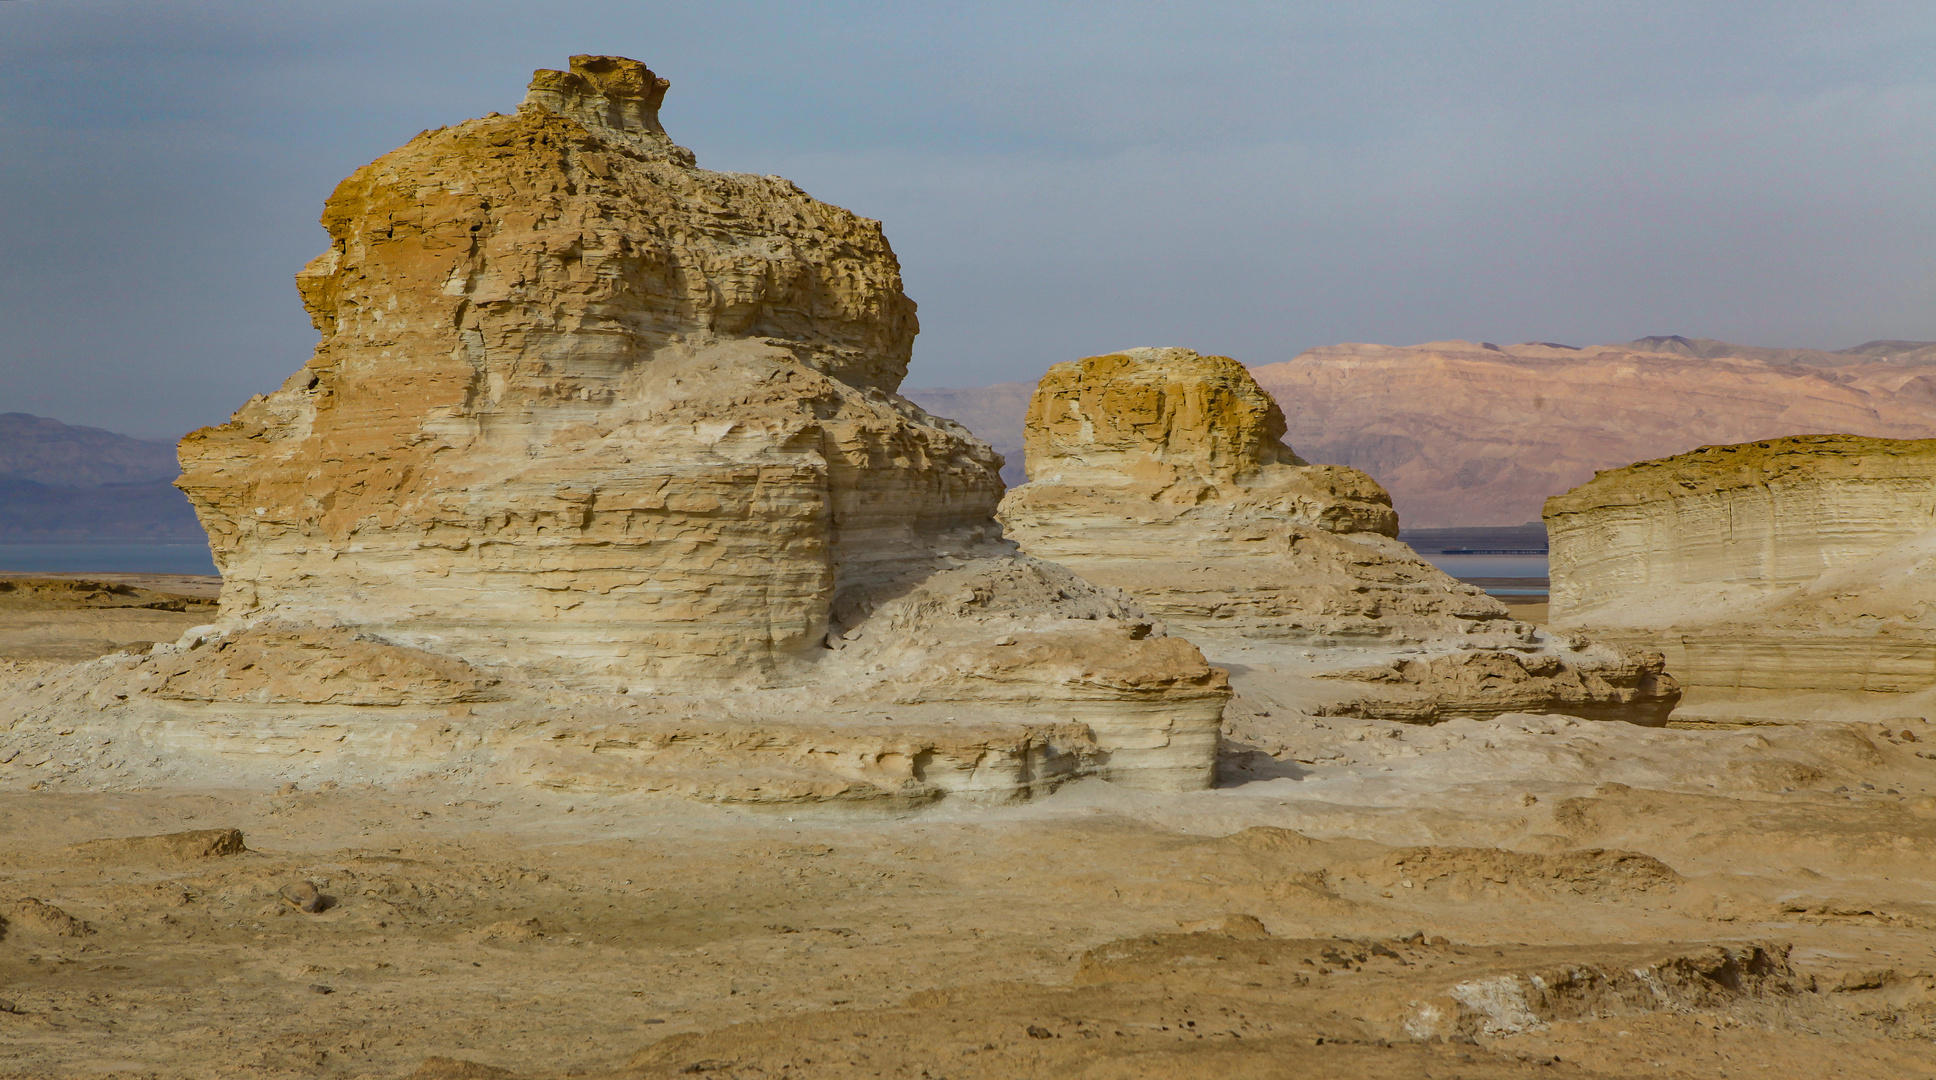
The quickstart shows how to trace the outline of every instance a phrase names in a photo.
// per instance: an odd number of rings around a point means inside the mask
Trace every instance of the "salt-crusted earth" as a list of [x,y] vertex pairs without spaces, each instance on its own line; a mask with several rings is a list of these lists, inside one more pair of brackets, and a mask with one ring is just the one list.
[[[1254,671],[1233,663],[1242,692],[1226,711],[1218,791],[1160,795],[1079,779],[1011,809],[905,797],[830,797],[825,765],[745,808],[745,788],[785,776],[750,764],[789,745],[769,730],[683,730],[658,748],[664,781],[643,789],[635,762],[598,785],[602,762],[654,753],[599,725],[595,694],[522,721],[550,739],[551,779],[425,749],[457,744],[495,689],[423,662],[380,681],[396,694],[474,696],[416,727],[397,704],[389,761],[419,761],[374,783],[317,778],[355,775],[343,736],[288,709],[278,727],[237,705],[195,736],[223,741],[221,771],[130,760],[121,736],[13,724],[0,743],[0,1076],[775,1076],[1275,1076],[1290,1068],[1327,1076],[1846,1076],[1920,1076],[1935,1066],[1936,730],[1921,718],[1693,731],[1524,714],[1424,725],[1273,710]],[[202,646],[122,653],[85,664],[0,659],[0,682],[95,674],[143,657],[170,670],[170,693],[208,693]],[[357,645],[330,640],[304,694],[320,695]],[[53,590],[77,636],[36,646],[84,647],[96,612]]]
[[[1227,717],[1219,789],[1167,795],[1078,780],[1013,809],[875,799],[742,807],[593,786],[545,787],[483,769],[434,768],[381,784],[317,781],[308,761],[238,727],[230,771],[154,789],[115,771],[113,758],[37,753],[13,732],[0,739],[0,1034],[0,1076],[311,1077],[670,1075],[1270,1076],[1289,1068],[1330,1076],[1921,1076],[1935,1066],[1936,728],[1920,718],[1691,731],[1519,714],[1425,725],[1332,716],[1285,724],[1239,696]],[[49,663],[5,661],[16,679]],[[722,778],[694,767],[689,787]]]
[[[552,782],[405,745],[382,761],[420,755],[416,771],[349,783],[353,761],[320,757],[344,733],[290,719],[275,729],[232,710],[216,772],[134,761],[118,738],[13,725],[0,739],[0,1077],[776,1076],[1278,1076],[1288,1068],[1329,1076],[1922,1076],[1935,1066],[1936,729],[1921,718],[1688,730],[1518,714],[1427,725],[1274,711],[1248,688],[1226,711],[1219,789],[1166,795],[1078,779],[1012,809],[907,798],[828,798],[824,768],[756,811],[725,797],[760,775],[755,732],[710,744],[689,729],[662,747],[663,784],[592,783],[603,760],[646,752],[600,732],[591,694],[530,725],[565,731],[583,759]],[[130,662],[124,653],[75,667],[45,660],[0,660],[10,684]],[[490,696],[428,666],[392,689]],[[173,692],[205,691],[203,647],[162,653],[186,675]],[[468,728],[449,711],[407,737],[445,746]],[[36,647],[85,648],[96,609],[69,607],[77,636]]]

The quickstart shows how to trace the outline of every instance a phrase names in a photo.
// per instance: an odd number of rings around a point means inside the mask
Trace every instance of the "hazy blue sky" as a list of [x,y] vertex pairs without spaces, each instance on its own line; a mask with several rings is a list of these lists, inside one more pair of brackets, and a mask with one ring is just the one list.
[[1936,339],[1936,4],[1738,0],[1148,4],[954,3],[249,2],[0,0],[0,408],[167,438],[226,414],[300,365],[314,341],[291,275],[326,243],[315,218],[340,177],[426,128],[515,107],[531,72],[583,51],[635,56],[673,82],[662,119],[706,167],[787,175],[818,197],[884,221],[924,324],[909,385],[969,386],[1034,376],[1054,361],[1137,344],[1178,344],[1262,364],[1340,340],[1407,343],[1444,338],[1601,342],[1669,332],[1769,345],[1840,347],[1877,337]]

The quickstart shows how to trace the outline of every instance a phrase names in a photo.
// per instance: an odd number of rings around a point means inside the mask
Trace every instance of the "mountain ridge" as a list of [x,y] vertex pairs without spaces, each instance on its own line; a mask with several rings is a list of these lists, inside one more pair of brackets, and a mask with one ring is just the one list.
[[0,543],[47,543],[112,541],[199,542],[206,538],[185,496],[171,483],[179,471],[172,442],[137,439],[103,429],[74,425],[25,412],[0,413]]
[[139,439],[98,428],[67,424],[55,419],[22,412],[0,413],[0,479],[23,480],[53,486],[82,487],[172,479],[179,472],[173,442]]

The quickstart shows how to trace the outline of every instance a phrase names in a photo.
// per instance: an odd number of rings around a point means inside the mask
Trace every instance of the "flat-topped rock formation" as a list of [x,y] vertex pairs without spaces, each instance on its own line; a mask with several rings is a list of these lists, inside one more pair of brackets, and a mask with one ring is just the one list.
[[1936,687],[1936,632],[1929,572],[1936,567],[1936,440],[1901,441],[1844,435],[1804,435],[1701,450],[1609,471],[1546,504],[1552,566],[1552,621],[1665,651],[1674,670],[1704,697],[1738,697],[1807,691],[1905,693]]
[[[1343,344],[1310,349],[1289,359],[1252,366],[1252,375],[1281,403],[1288,440],[1306,460],[1352,466],[1379,478],[1409,528],[1509,525],[1538,520],[1542,500],[1589,480],[1594,471],[1691,450],[1703,444],[1740,442],[1810,431],[1839,431],[1888,438],[1936,437],[1936,343],[1882,340],[1839,351],[1761,348],[1664,335],[1611,346],[1442,341],[1410,346]],[[1004,383],[981,389],[915,389],[908,395],[935,413],[959,419],[1014,463],[1022,459],[1026,388]]]
[[[75,703],[109,684],[179,747],[237,744],[240,733],[208,723],[209,710],[260,710],[250,722],[271,743],[344,709],[457,709],[462,737],[402,740],[394,712],[348,723],[365,757],[525,761],[502,744],[505,717],[542,715],[531,703],[591,693],[572,716],[602,715],[605,781],[701,727],[723,748],[755,741],[790,746],[807,774],[889,775],[896,798],[960,789],[1029,792],[1060,776],[1098,774],[1159,787],[1205,786],[1211,779],[1225,681],[1189,643],[1167,636],[1120,594],[1018,553],[996,524],[1001,459],[959,425],[932,417],[897,394],[918,323],[879,223],[813,199],[785,179],[701,170],[656,119],[667,83],[631,59],[575,56],[568,71],[539,71],[519,110],[427,132],[344,180],[323,211],[332,245],[297,277],[321,339],[312,358],[279,389],[183,440],[181,481],[208,532],[224,581],[219,618],[146,657],[101,660],[92,685],[42,691]],[[853,737],[824,753],[813,733],[845,726],[897,733],[862,769]],[[970,784],[983,735],[995,746],[1038,745],[1001,779],[994,761]],[[630,740],[604,729],[643,724]]]
[[1305,463],[1283,442],[1284,420],[1278,405],[1236,360],[1166,348],[1132,350],[1056,365],[1040,380],[1028,413],[1027,458],[1030,483],[1007,494],[1000,514],[1007,530],[1029,553],[1066,564],[1089,580],[1124,590],[1153,615],[1246,670],[1267,665],[1297,672],[1276,697],[1286,708],[1421,720],[1541,709],[1662,722],[1677,696],[1657,661],[1555,637],[1513,618],[1504,605],[1433,567],[1395,539],[1399,521],[1382,486],[1357,469]]

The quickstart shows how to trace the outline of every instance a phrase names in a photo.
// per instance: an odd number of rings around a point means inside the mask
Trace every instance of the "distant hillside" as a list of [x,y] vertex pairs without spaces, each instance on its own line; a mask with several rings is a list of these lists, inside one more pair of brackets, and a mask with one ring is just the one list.
[[99,429],[67,425],[55,420],[22,413],[0,414],[0,543],[118,541],[200,541],[206,539],[185,496],[171,485],[178,471],[172,443],[135,439]]
[[1712,339],[1691,339],[1677,335],[1643,337],[1626,344],[1635,351],[1665,353],[1703,359],[1740,358],[1779,364],[1804,364],[1822,366],[1841,366],[1882,361],[1899,364],[1936,364],[1936,342],[1888,340],[1872,341],[1847,349],[1833,351],[1745,346]]
[[68,425],[55,420],[24,413],[0,413],[0,480],[23,480],[49,485],[81,487],[172,479],[179,473],[174,443],[136,439],[96,428]]
[[1292,448],[1310,460],[1351,465],[1370,473],[1392,492],[1403,523],[1411,528],[1509,524],[1539,519],[1545,498],[1584,483],[1596,471],[1718,444],[1808,433],[1844,433],[1893,438],[1936,438],[1936,366],[1900,361],[1911,349],[1876,360],[1840,353],[1832,364],[1807,356],[1808,350],[1764,350],[1761,357],[1689,355],[1705,343],[1668,338],[1677,351],[1622,345],[1567,348],[1540,343],[1502,347],[1452,341],[1405,347],[1350,344],[1313,349],[1282,363],[1253,367],[1253,373],[1285,409]]
[[195,542],[207,539],[186,497],[166,481],[86,487],[52,486],[17,480],[0,480],[0,543],[87,541],[163,541]]
[[[1508,346],[1448,340],[1409,347],[1350,344],[1311,349],[1287,361],[1253,366],[1253,373],[1285,410],[1292,449],[1309,460],[1363,468],[1391,490],[1406,529],[1509,525],[1538,520],[1544,499],[1588,480],[1594,471],[1724,443],[1796,434],[1835,432],[1896,438],[1936,438],[1936,342],[1876,341],[1838,351],[1766,348],[1663,335],[1626,344],[1578,347],[1547,342]],[[917,390],[907,395],[934,412],[960,420],[1010,458],[1004,477],[1016,484],[1029,384],[1007,383],[981,390]]]

